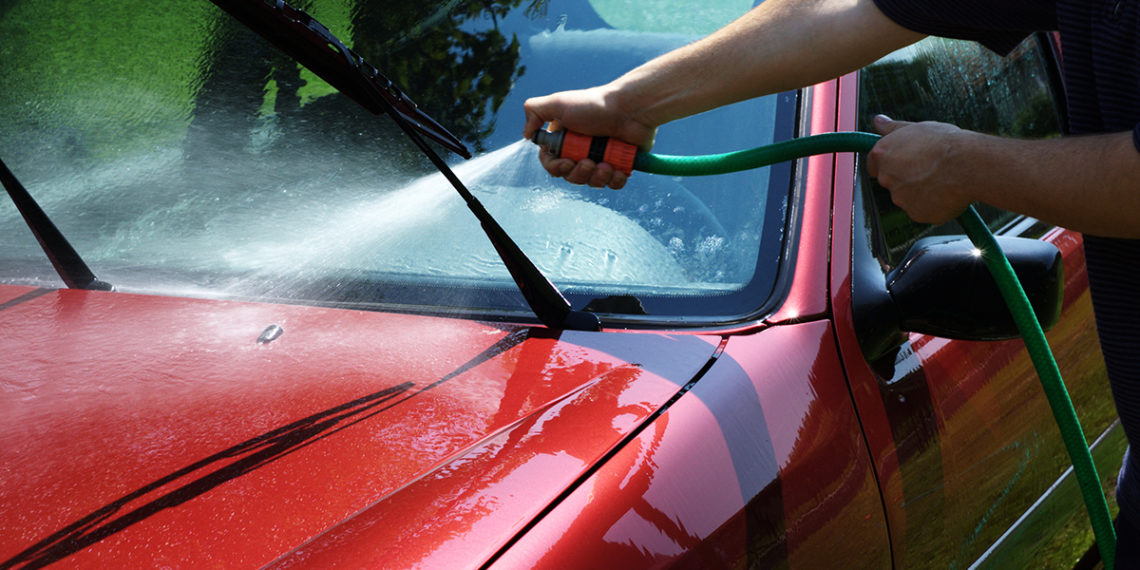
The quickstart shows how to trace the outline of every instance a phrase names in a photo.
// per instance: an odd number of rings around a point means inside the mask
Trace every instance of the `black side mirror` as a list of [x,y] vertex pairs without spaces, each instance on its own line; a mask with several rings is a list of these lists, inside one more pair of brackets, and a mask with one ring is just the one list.
[[[874,358],[906,331],[964,340],[1001,340],[1019,337],[1019,332],[994,280],[977,250],[969,240],[958,236],[921,239],[912,246],[900,264],[886,276],[886,295],[877,295],[875,302],[856,308],[857,324],[862,320],[870,326],[860,327],[860,342],[867,358]],[[1064,285],[1062,256],[1054,245],[1039,240],[1011,237],[997,237],[998,242],[1010,261],[1044,329],[1049,330],[1059,319]]]
[[[901,330],[963,340],[1000,340],[1018,337],[1019,331],[994,279],[982,260],[981,253],[968,240],[960,239],[949,241],[927,238],[914,244],[900,265],[887,276],[887,288],[899,309]],[[1063,291],[1063,261],[1058,248],[1046,242],[1023,238],[999,237],[997,241],[1009,259],[1044,329],[1049,330],[1059,320]]]

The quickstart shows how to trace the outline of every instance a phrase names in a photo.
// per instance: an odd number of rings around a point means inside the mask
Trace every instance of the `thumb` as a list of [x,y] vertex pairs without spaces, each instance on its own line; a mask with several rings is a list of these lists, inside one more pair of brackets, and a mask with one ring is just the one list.
[[912,124],[912,123],[905,121],[895,121],[883,114],[878,114],[873,119],[873,123],[876,130],[882,135],[886,135],[896,130]]
[[529,139],[533,136],[535,132],[546,124],[551,120],[551,116],[556,114],[556,111],[550,108],[549,97],[536,97],[528,99],[524,103],[524,112],[526,117],[523,134],[524,138]]
[[546,121],[534,114],[527,112],[523,130],[523,138],[529,140],[534,136],[536,132],[546,124]]

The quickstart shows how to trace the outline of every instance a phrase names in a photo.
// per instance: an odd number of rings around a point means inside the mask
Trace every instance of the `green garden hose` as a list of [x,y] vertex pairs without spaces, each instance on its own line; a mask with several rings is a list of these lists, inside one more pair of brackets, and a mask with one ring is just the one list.
[[634,158],[633,169],[650,173],[677,176],[690,176],[724,174],[757,168],[813,155],[841,152],[867,152],[880,139],[878,135],[862,132],[840,132],[803,137],[750,149],[720,154],[693,156],[680,156],[660,155],[638,152]]
[[[974,246],[982,252],[982,257],[1012,314],[1036,370],[1060,431],[1082,493],[1105,568],[1113,569],[1116,537],[1108,507],[1092,457],[1071,400],[1041,326],[1013,269],[994,237],[972,205],[957,220]],[[685,157],[636,153],[633,169],[658,174],[681,176],[722,174],[755,168],[812,155],[839,152],[869,152],[880,136],[862,132],[843,132],[810,136],[746,150],[723,154]]]
[[1111,570],[1114,566],[1116,537],[1105,496],[1088,446],[1071,400],[1041,326],[1013,269],[994,237],[972,205],[957,220],[971,241],[981,252],[984,261],[995,280],[1020,332],[1039,377],[1070,458],[1091,522],[1105,568]]
[[[982,257],[1012,314],[1040,379],[1072,463],[1105,568],[1113,569],[1116,538],[1109,510],[1091,454],[1072,403],[1039,321],[1008,259],[972,205],[958,219],[968,238],[982,253]],[[625,167],[650,173],[677,176],[690,176],[722,174],[757,168],[812,155],[842,152],[869,152],[880,136],[863,132],[826,133],[730,153],[698,156],[670,156],[638,152],[630,145],[622,142],[624,155],[620,157],[605,139],[591,139],[569,132],[549,133],[540,130],[534,141],[545,146],[556,155],[564,157],[563,146],[583,149],[573,151],[601,162],[605,160],[613,164],[624,163]]]

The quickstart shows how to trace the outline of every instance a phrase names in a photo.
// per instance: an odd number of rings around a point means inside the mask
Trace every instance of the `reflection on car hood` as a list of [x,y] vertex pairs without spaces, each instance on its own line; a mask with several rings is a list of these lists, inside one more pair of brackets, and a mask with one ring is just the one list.
[[[587,468],[691,379],[715,352],[715,338],[641,333],[563,333],[450,319],[308,307],[0,286],[0,465],[4,465],[0,503],[0,566],[67,559],[69,564],[109,567],[231,565],[249,566],[269,563],[351,517],[384,525],[385,542],[368,546],[398,567],[460,555],[467,564],[493,552]],[[284,330],[277,339],[262,335],[272,324]]]

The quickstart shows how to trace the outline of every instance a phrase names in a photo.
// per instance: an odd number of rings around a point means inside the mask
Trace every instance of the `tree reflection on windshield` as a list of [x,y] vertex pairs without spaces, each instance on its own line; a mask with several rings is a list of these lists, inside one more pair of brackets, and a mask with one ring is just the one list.
[[[378,0],[357,2],[352,38],[356,51],[384,71],[396,84],[416,86],[413,97],[422,107],[478,150],[484,150],[480,144],[493,128],[486,120],[498,111],[515,81],[526,71],[520,64],[520,45],[517,36],[506,37],[498,28],[498,20],[522,4],[522,0],[449,3],[443,8],[430,3],[411,4],[403,0]],[[528,11],[538,10],[548,0],[530,0]],[[487,29],[473,29],[471,23],[489,20],[493,24]]]
[[[498,29],[497,21],[523,1],[453,2],[441,6],[384,0],[350,2],[350,35],[352,48],[408,92],[418,105],[479,152],[485,150],[483,140],[494,130],[493,117],[525,68],[520,64],[519,41],[513,34],[508,38]],[[402,135],[387,121],[358,122],[353,104],[341,97],[322,98],[302,106],[301,88],[307,83],[298,64],[232,19],[223,17],[215,22],[210,46],[199,61],[202,83],[194,101],[193,117],[186,143],[186,157],[191,160],[214,156],[219,152],[234,160],[249,150],[250,134],[257,131],[266,112],[273,113],[275,130],[273,141],[282,145],[323,133],[303,131],[329,131],[329,125],[345,124],[364,131],[377,140],[398,140]],[[294,7],[311,12],[320,19],[320,6],[310,2],[291,2]],[[532,7],[546,0],[532,0]]]
[[[363,109],[206,0],[180,0],[162,8],[140,0],[0,0],[0,155],[99,276],[125,291],[425,308],[429,311],[517,311],[522,301],[476,220],[393,122]],[[519,140],[526,97],[603,82],[693,38],[692,33],[655,25],[617,28],[646,8],[641,5],[587,0],[501,0],[416,3],[391,0],[298,0],[289,4],[306,11],[407,93],[422,108],[479,155],[451,167],[539,268],[578,306],[613,295],[637,296],[649,316],[740,311],[725,300],[751,307],[767,296],[779,264],[790,174],[788,167],[698,179],[638,175],[620,194],[573,186],[545,174],[530,143]],[[667,154],[702,154],[755,146],[792,136],[796,97],[782,94],[681,120],[659,133],[655,151]],[[0,281],[51,287],[58,279],[10,204],[0,204]]]

